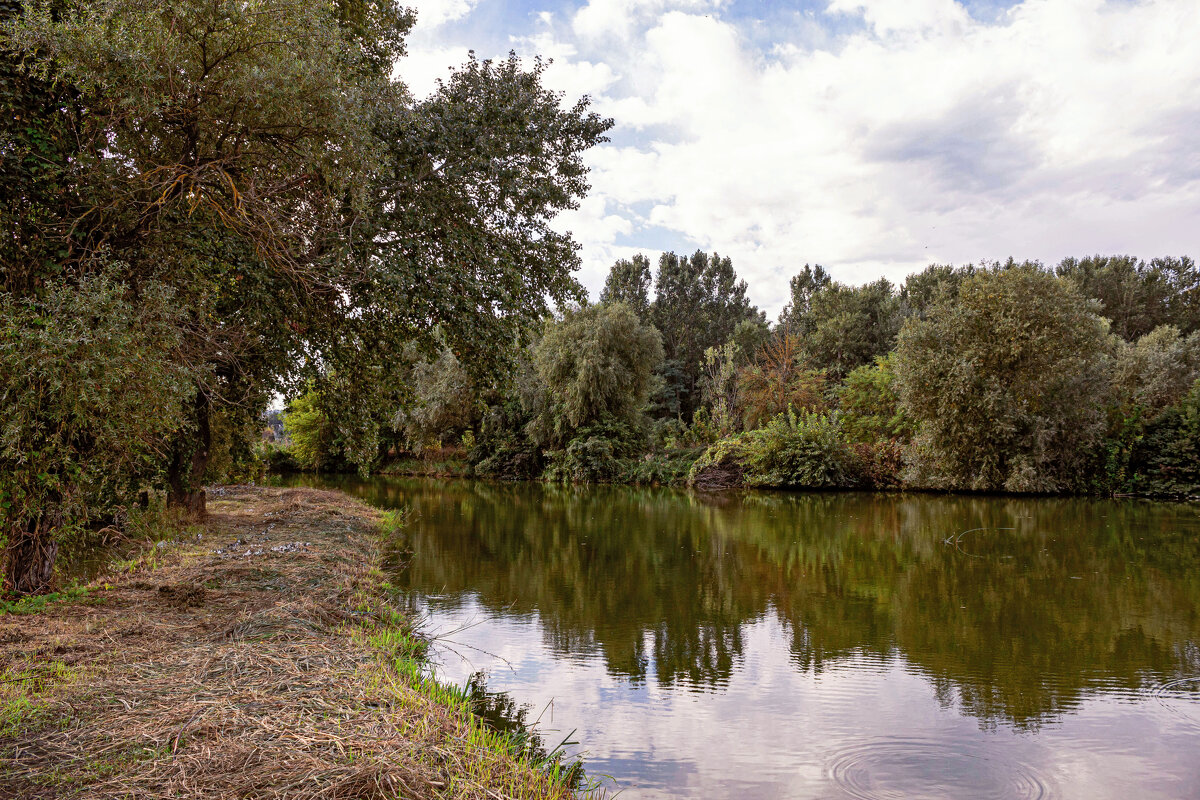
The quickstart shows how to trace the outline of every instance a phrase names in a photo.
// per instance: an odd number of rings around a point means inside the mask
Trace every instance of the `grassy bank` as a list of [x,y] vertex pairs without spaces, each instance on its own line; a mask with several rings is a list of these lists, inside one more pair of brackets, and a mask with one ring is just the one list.
[[525,736],[494,732],[470,712],[467,692],[432,681],[424,657],[426,644],[401,612],[378,566],[381,535],[398,520],[338,493],[303,489],[239,488],[213,492],[208,521],[175,539],[158,542],[87,587],[46,602],[13,606],[0,618],[0,797],[177,798],[573,798],[562,764],[527,757]]

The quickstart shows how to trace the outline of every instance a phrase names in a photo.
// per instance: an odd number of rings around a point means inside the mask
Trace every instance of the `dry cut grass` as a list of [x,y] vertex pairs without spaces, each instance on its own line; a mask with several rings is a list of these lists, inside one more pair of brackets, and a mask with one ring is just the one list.
[[549,767],[535,768],[518,756],[515,748],[468,713],[464,694],[431,681],[421,659],[424,645],[389,599],[375,566],[382,514],[339,493],[300,489],[235,488],[217,491],[203,530],[175,543],[161,544],[93,584],[88,594],[48,605],[37,614],[0,616],[0,797],[31,798],[567,798],[575,796]]

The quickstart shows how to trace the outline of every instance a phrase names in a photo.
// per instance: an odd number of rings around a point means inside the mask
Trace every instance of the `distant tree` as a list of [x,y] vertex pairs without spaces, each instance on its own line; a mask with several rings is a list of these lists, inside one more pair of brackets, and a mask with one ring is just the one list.
[[982,271],[962,281],[956,297],[944,295],[930,306],[926,320],[910,318],[900,333],[894,362],[901,407],[918,427],[913,450],[914,480],[921,485],[946,488],[1030,492],[1062,491],[1080,487],[1084,479],[1082,468],[1103,432],[1110,344],[1106,324],[1073,285],[1031,264]]
[[763,319],[763,315],[747,299],[745,282],[737,280],[730,258],[698,251],[689,257],[666,252],[660,257],[655,282],[655,298],[650,307],[650,319],[662,335],[665,360],[662,375],[664,382],[658,413],[668,416],[681,415],[689,419],[701,400],[698,386],[704,352],[707,348],[721,345],[730,339],[740,323],[746,320]]
[[780,327],[786,328],[796,333],[806,333],[807,316],[811,309],[811,303],[813,296],[829,287],[833,280],[821,265],[811,266],[806,263],[802,271],[790,279],[790,300],[781,313],[778,322]]
[[851,371],[837,390],[837,395],[842,429],[849,440],[868,443],[908,438],[912,432],[912,424],[902,410],[896,390],[892,355],[876,357],[873,364],[860,366]]
[[1174,325],[1185,333],[1200,329],[1200,274],[1191,258],[1160,258],[1147,263],[1130,256],[1097,256],[1080,259],[1067,258],[1055,269],[1058,275],[1072,281],[1084,296],[1098,299],[1102,305],[1102,314],[1112,322],[1113,331],[1126,340],[1135,340],[1161,325]]
[[435,360],[419,362],[413,369],[411,378],[414,400],[411,406],[401,410],[393,421],[395,427],[402,428],[409,448],[418,450],[428,444],[440,444],[448,438],[458,437],[476,422],[480,414],[479,387],[449,349],[443,349]]
[[971,264],[959,267],[933,264],[920,272],[909,274],[899,294],[905,316],[915,316],[923,319],[932,305],[945,296],[955,296],[963,280],[972,276],[978,270]]
[[643,319],[647,316],[650,306],[650,291],[652,280],[649,259],[638,253],[632,260],[623,259],[616,261],[612,267],[600,296],[600,302],[606,304],[622,302],[626,304]]
[[567,310],[561,319],[548,324],[534,351],[534,364],[544,392],[540,412],[531,425],[531,432],[539,444],[552,448],[563,446],[582,429],[600,422],[611,422],[636,427],[649,392],[652,374],[662,358],[661,338],[653,327],[640,321],[629,305],[618,303]]
[[848,287],[835,282],[818,291],[811,297],[809,310],[799,325],[804,338],[803,345],[815,367],[827,370],[832,379],[840,379],[856,367],[871,363],[873,359],[892,351],[902,320],[900,302],[888,280],[881,280],[858,287]]

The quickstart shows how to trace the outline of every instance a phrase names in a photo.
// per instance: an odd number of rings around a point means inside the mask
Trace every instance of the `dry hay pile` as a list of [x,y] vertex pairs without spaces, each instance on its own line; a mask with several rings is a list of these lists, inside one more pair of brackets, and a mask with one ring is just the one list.
[[0,616],[0,797],[175,798],[442,798],[571,797],[568,791],[508,756],[479,744],[476,727],[463,713],[441,706],[400,678],[387,658],[367,643],[367,632],[381,625],[370,588],[379,520],[374,510],[340,494],[320,491],[242,488],[226,490],[212,503],[202,538],[155,551],[130,573],[105,577],[81,600],[49,606],[38,615]]

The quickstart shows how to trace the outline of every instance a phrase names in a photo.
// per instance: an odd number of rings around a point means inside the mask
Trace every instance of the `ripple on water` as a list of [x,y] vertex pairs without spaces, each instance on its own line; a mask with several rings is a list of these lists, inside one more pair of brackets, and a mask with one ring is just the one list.
[[1177,679],[1159,684],[1151,688],[1150,693],[1160,704],[1172,712],[1186,718],[1189,722],[1200,725],[1200,676],[1194,676]]
[[954,798],[971,798],[975,800],[1047,800],[1055,796],[1051,782],[1029,766],[985,747],[966,742],[887,738],[859,744],[837,753],[829,762],[827,770],[830,779],[848,796],[857,800],[898,800]]

